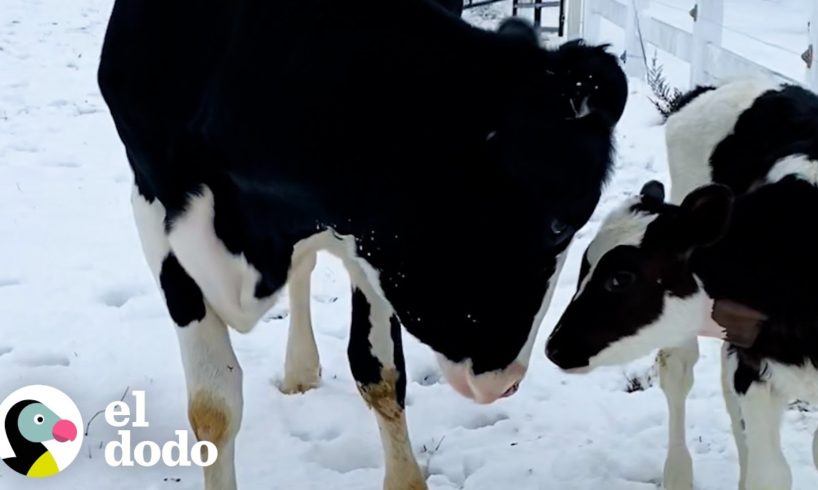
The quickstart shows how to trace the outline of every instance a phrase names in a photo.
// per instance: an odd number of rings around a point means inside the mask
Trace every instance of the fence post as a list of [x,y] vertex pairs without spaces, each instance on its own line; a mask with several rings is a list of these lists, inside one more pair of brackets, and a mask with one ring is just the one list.
[[582,37],[590,43],[597,43],[600,39],[601,19],[599,14],[595,9],[596,0],[583,0],[582,3],[583,10],[582,15]]
[[809,29],[809,42],[807,50],[804,54],[804,59],[807,64],[806,83],[811,90],[818,92],[818,3],[815,3]]
[[585,1],[583,0],[567,0],[566,27],[566,40],[572,40],[582,37],[582,18],[583,8]]
[[644,11],[649,7],[649,0],[629,0],[627,7],[627,14],[625,30],[625,45],[626,49],[625,66],[625,70],[628,75],[635,78],[644,79],[646,72],[645,60],[647,55],[644,51],[644,39],[639,35],[645,33],[642,30],[646,24],[645,20]]
[[691,58],[691,86],[709,83],[708,74],[708,69],[706,65],[707,55],[707,49],[710,44],[720,46],[722,42],[722,31],[724,16],[724,0],[699,0],[691,12],[694,19],[693,32],[693,48]]

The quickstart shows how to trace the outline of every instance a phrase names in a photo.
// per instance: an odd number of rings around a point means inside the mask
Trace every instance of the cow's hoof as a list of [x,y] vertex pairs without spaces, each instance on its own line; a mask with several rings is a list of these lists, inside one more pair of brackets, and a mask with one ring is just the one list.
[[312,389],[316,388],[320,385],[321,377],[321,370],[319,368],[286,375],[284,379],[279,386],[279,390],[284,394],[289,395],[298,394],[302,394]]
[[665,480],[663,487],[664,490],[693,490],[693,485],[691,479],[684,477],[679,478],[669,478]]
[[399,482],[385,482],[384,486],[384,490],[429,490],[425,480],[421,479],[412,479],[407,481]]

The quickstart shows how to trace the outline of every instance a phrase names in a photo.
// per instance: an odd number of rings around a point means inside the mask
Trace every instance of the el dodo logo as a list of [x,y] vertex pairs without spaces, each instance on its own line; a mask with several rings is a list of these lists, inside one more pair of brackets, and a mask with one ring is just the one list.
[[32,385],[17,390],[7,397],[0,405],[0,456],[5,464],[20,474],[33,478],[42,478],[55,475],[70,465],[79,453],[82,443],[82,433],[78,432],[78,427],[82,427],[81,413],[71,399],[62,392],[52,387],[41,385]]

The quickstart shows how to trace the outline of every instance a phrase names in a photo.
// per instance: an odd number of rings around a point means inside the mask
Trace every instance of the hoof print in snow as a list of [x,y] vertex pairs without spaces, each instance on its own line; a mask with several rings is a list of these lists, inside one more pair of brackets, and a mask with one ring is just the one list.
[[465,429],[476,430],[496,425],[498,423],[509,419],[508,415],[501,413],[496,413],[492,414],[479,414],[462,424]]
[[55,162],[48,162],[42,164],[46,167],[61,168],[78,168],[82,166],[77,162],[65,161],[57,161]]
[[318,302],[320,303],[327,304],[331,304],[337,302],[339,298],[337,296],[327,295],[317,294],[319,295],[313,295],[313,299]]
[[326,441],[326,442],[334,440],[341,436],[341,431],[337,428],[332,427],[317,431],[293,430],[290,433],[291,436],[303,442],[313,442]]
[[423,370],[417,373],[413,377],[416,383],[422,386],[431,386],[440,383],[441,378],[441,374],[436,370],[431,368],[426,370]]
[[0,357],[4,356],[11,353],[13,351],[13,347],[9,346],[0,346]]
[[101,295],[99,299],[104,305],[115,308],[120,308],[133,298],[142,294],[142,291],[136,288],[130,287],[123,287],[108,290]]
[[21,281],[17,279],[13,278],[0,278],[0,288],[16,286],[21,284]]
[[269,312],[263,317],[263,321],[266,322],[283,320],[289,317],[289,313],[290,313],[288,309],[274,309]]
[[42,354],[24,357],[19,361],[20,364],[28,367],[40,367],[59,366],[66,367],[70,365],[70,361],[66,356],[53,353],[46,353]]

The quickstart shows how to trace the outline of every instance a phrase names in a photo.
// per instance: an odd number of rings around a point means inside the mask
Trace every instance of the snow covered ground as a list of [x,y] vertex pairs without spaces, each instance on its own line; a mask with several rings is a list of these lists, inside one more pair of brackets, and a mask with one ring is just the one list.
[[[112,0],[0,0],[0,337],[0,398],[23,385],[39,383],[59,387],[77,402],[86,420],[129,388],[146,390],[150,428],[134,431],[134,438],[161,441],[173,438],[173,430],[187,427],[184,382],[173,328],[142,257],[129,209],[130,171],[95,82],[98,53]],[[546,361],[542,343],[572,293],[581,252],[605,212],[652,177],[667,178],[661,126],[641,84],[635,83],[618,135],[617,170],[591,223],[578,235],[552,308],[542,327],[529,374],[517,395],[484,408],[461,398],[441,382],[433,357],[426,348],[409,338],[405,347],[409,372],[408,417],[414,446],[432,489],[501,490],[654,490],[660,481],[666,442],[666,407],[661,391],[650,382],[650,360],[581,377],[564,375]],[[243,489],[381,489],[382,461],[376,425],[357,393],[345,358],[349,307],[348,280],[337,262],[324,256],[314,274],[313,309],[324,376],[321,388],[302,396],[283,396],[274,386],[283,373],[287,304],[278,305],[250,335],[233,337],[245,373],[245,421],[238,439],[238,482]],[[694,457],[697,490],[736,489],[736,455],[720,393],[717,342],[706,340],[690,400],[688,441]],[[99,417],[92,424],[79,459],[63,473],[46,481],[24,480],[0,464],[0,490],[37,489],[201,489],[197,469],[111,469],[104,463],[102,445],[116,435]],[[793,409],[787,413],[784,440],[798,490],[818,488],[810,448],[818,414]],[[473,20],[491,22],[499,10],[486,9],[471,13]],[[647,389],[629,393],[629,378],[637,377]]]

